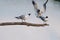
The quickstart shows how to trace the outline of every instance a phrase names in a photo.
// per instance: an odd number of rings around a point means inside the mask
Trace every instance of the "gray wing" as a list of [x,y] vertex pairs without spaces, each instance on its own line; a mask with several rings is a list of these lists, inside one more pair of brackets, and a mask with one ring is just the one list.
[[20,19],[24,19],[25,17],[25,15],[22,15],[14,18]]
[[32,4],[33,4],[35,10],[39,9],[38,8],[38,7],[37,3],[33,0],[32,0]]
[[20,19],[24,19],[25,17],[25,15],[23,15],[19,16]]
[[46,10],[46,5],[48,1],[49,0],[45,0],[47,1],[42,5],[44,6],[40,9],[41,11],[40,12],[41,14],[45,12]]

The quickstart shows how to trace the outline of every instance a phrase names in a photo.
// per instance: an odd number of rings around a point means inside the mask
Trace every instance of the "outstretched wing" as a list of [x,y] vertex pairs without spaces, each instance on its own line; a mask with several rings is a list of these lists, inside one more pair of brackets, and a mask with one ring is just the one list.
[[43,6],[40,10],[40,12],[41,14],[45,12],[46,10],[46,5],[48,1],[49,0],[45,0],[47,1],[43,4]]
[[38,9],[38,7],[37,3],[33,0],[32,1],[32,3],[37,14],[35,15],[40,16],[41,14],[40,13],[40,9]]

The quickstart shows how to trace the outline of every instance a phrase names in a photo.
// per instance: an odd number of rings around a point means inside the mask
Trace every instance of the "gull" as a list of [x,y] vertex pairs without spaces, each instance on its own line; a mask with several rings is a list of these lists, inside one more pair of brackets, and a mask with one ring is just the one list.
[[44,20],[49,17],[47,16],[45,17],[41,15],[46,11],[46,5],[48,1],[49,0],[45,0],[47,1],[44,3],[42,8],[40,10],[38,7],[37,3],[33,0],[32,0],[32,4],[33,4],[35,11],[36,9],[37,16],[36,17],[41,19],[41,20],[45,22],[48,20]]
[[22,22],[28,19],[25,19],[32,14],[29,13],[28,15],[21,15],[17,17],[14,18],[19,19],[23,20],[22,21]]

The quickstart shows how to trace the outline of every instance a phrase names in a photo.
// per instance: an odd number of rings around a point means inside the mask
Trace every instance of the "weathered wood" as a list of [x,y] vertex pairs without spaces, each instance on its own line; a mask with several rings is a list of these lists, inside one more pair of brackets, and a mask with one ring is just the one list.
[[39,26],[37,27],[44,26],[48,26],[50,24],[36,24],[32,23],[22,22],[2,22],[1,24],[0,22],[0,26],[11,25],[21,25],[32,26]]

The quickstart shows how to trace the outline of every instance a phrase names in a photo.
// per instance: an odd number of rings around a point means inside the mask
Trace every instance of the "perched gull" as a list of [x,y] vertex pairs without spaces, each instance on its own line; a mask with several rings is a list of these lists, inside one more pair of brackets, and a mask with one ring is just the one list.
[[46,5],[48,1],[48,0],[44,3],[42,8],[40,9],[42,10],[39,9],[37,3],[33,0],[32,0],[32,4],[33,4],[35,11],[36,9],[37,14],[37,18],[39,18],[43,21],[45,22],[48,21],[44,19],[48,18],[48,16],[44,17],[43,15],[42,17],[42,12],[43,14],[46,10]]
[[14,18],[21,19],[22,21],[22,22],[26,20],[27,17],[31,15],[29,12],[28,16],[26,15],[22,15]]

